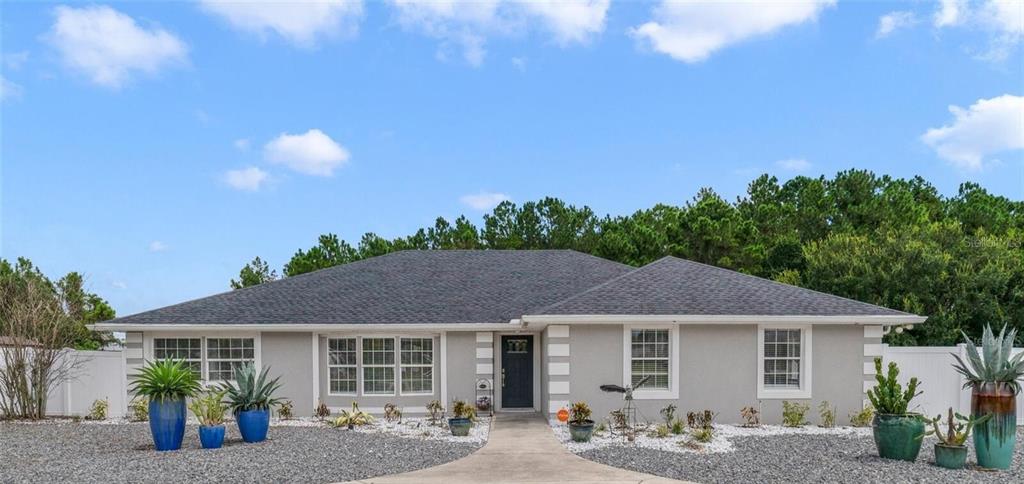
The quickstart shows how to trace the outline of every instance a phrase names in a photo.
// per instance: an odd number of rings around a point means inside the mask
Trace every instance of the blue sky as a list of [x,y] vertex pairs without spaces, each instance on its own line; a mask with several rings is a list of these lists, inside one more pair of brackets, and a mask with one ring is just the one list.
[[0,256],[28,256],[53,277],[75,269],[123,315],[221,291],[244,263],[258,254],[278,269],[298,248],[311,246],[320,233],[334,232],[354,243],[367,230],[392,238],[461,213],[477,220],[499,199],[527,201],[550,195],[593,208],[599,214],[627,214],[659,202],[683,204],[705,185],[732,199],[759,173],[818,176],[856,167],[900,177],[923,175],[947,195],[969,179],[1010,198],[1024,199],[1024,69],[1022,3],[992,1],[717,4],[594,2],[445,4],[424,2],[311,3],[282,9],[246,3],[5,3],[1,5],[0,177]]

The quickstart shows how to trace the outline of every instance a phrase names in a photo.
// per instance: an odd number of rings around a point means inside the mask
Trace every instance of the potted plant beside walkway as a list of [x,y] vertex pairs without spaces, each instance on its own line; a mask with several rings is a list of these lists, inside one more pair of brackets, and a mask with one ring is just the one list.
[[591,439],[594,429],[594,422],[591,418],[592,412],[588,405],[583,400],[572,404],[570,410],[570,416],[568,424],[571,437],[573,441],[580,442],[587,442]]
[[972,416],[976,418],[989,416],[986,422],[976,425],[974,444],[978,462],[981,467],[999,469],[1009,469],[1012,462],[1016,440],[1016,396],[1022,389],[1018,381],[1024,374],[1024,351],[1011,358],[1016,330],[1006,331],[1005,325],[997,338],[993,333],[987,324],[983,333],[981,353],[966,334],[962,333],[965,339],[968,365],[957,354],[953,355],[957,361],[952,366],[966,378],[965,388],[972,387]]
[[922,392],[916,392],[919,383],[916,377],[910,379],[905,391],[898,381],[899,370],[896,362],[889,362],[887,374],[882,373],[882,358],[874,358],[877,385],[868,392],[868,397],[875,410],[875,416],[872,423],[873,435],[879,455],[884,458],[913,461],[917,458],[925,431],[924,419],[918,414],[907,412],[911,400]]
[[180,449],[185,430],[186,410],[186,398],[194,396],[198,392],[200,385],[198,377],[185,362],[166,359],[149,362],[141,369],[140,373],[132,377],[132,384],[129,390],[136,396],[148,399],[148,409],[149,423],[156,450],[167,451]]

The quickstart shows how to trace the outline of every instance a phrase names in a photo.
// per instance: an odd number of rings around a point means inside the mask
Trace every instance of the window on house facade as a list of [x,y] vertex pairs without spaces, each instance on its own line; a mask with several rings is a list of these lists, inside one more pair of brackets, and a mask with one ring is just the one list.
[[631,333],[631,385],[636,386],[644,377],[650,377],[647,381],[638,387],[642,389],[657,389],[664,390],[669,389],[670,346],[669,337],[670,331],[666,329],[633,329]]
[[357,390],[357,357],[356,338],[333,338],[328,340],[329,393],[334,394],[355,394]]
[[395,390],[395,338],[362,338],[363,392],[367,395],[380,394],[394,394]]
[[402,393],[432,393],[433,373],[433,338],[400,338],[400,345],[401,389]]
[[802,329],[764,329],[763,340],[763,384],[766,389],[801,389],[801,381]]
[[207,380],[212,381],[234,380],[234,371],[245,363],[255,363],[254,341],[252,338],[206,338],[207,350]]
[[153,358],[159,360],[165,359],[180,360],[184,361],[201,380],[202,376],[202,342],[201,338],[153,338]]

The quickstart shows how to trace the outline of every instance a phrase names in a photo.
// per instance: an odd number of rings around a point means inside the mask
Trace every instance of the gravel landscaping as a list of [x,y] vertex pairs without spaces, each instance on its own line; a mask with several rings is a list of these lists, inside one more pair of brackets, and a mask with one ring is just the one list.
[[[235,426],[229,423],[224,448],[215,450],[200,449],[196,427],[189,425],[181,451],[155,452],[147,423],[100,424],[100,423],[51,422],[41,424],[0,422],[0,483],[36,482],[156,482],[165,483],[188,482],[337,482],[410,471],[437,465],[464,457],[481,447],[487,433],[456,442],[445,438],[433,429],[411,430],[402,433],[390,432],[380,428],[355,431],[325,428],[318,424],[297,422],[272,427],[266,441],[256,444],[243,444]],[[477,428],[487,426],[488,422],[479,422]]]
[[[855,433],[843,435],[815,434],[811,433],[763,436],[733,436],[731,440],[732,451],[723,452],[671,452],[622,443],[581,450],[577,454],[587,459],[616,467],[672,478],[707,483],[724,483],[747,482],[770,483],[808,482],[851,483],[876,482],[905,483],[909,482],[988,483],[1021,482],[1024,476],[1024,430],[1019,428],[1017,449],[1013,467],[1008,471],[997,472],[978,470],[951,471],[932,465],[934,438],[927,438],[915,464],[878,458],[871,436]],[[976,462],[972,447],[967,462]]]

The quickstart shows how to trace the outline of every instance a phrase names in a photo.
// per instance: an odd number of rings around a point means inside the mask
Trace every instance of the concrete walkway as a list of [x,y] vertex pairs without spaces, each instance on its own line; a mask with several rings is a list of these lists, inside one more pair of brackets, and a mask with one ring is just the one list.
[[568,483],[623,484],[665,484],[682,482],[611,467],[583,459],[569,452],[555,437],[546,420],[538,414],[528,413],[503,413],[495,416],[487,444],[475,453],[463,458],[443,465],[402,474],[367,479],[355,482],[360,484],[465,483]]

